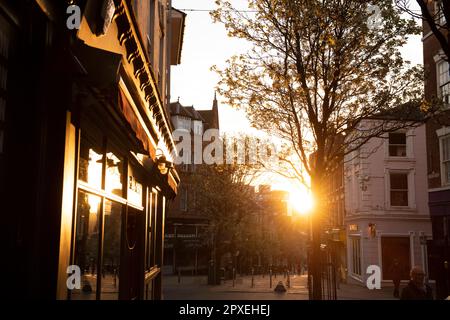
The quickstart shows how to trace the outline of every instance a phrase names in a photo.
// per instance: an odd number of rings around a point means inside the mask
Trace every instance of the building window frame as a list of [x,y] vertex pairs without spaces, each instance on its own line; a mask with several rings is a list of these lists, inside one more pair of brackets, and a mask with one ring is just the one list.
[[189,211],[188,210],[188,187],[186,186],[182,186],[180,189],[180,211],[185,212]]
[[[437,130],[436,133],[439,141],[440,165],[441,186],[445,187],[450,186],[450,127],[445,127]],[[445,149],[445,143],[449,144],[448,149]],[[448,160],[447,158],[444,153],[448,153]]]
[[[387,169],[385,177],[386,187],[386,193],[387,207],[391,210],[411,210],[416,208],[415,198],[415,194],[414,177],[415,170],[413,169],[402,170],[396,169]],[[391,191],[403,191],[406,189],[397,189],[391,190],[391,174],[402,174],[406,175],[407,179],[407,201],[408,201],[407,205],[392,205],[391,196]]]
[[[389,157],[400,158],[404,158],[408,156],[408,136],[406,131],[402,130],[401,131],[397,131],[388,133],[388,155]],[[404,135],[404,143],[393,143],[396,142],[398,141],[393,141],[395,135]],[[398,154],[400,149],[400,153],[404,147],[404,153]]]
[[361,237],[357,236],[352,236],[350,237],[351,247],[351,265],[352,269],[351,270],[352,274],[356,275],[357,276],[362,276],[362,266]]
[[446,19],[443,10],[443,1],[441,0],[438,0],[434,1],[434,19],[438,25],[442,27],[446,25]]
[[[79,231],[80,225],[78,217],[79,214],[78,201],[79,194],[83,193],[90,195],[99,199],[100,203],[98,211],[98,246],[95,265],[97,279],[95,286],[96,287],[95,296],[90,296],[97,300],[105,299],[103,288],[103,278],[104,268],[103,263],[105,251],[105,238],[106,208],[105,204],[108,202],[121,207],[121,237],[120,241],[121,245],[127,239],[123,230],[127,227],[124,223],[123,217],[127,214],[128,209],[131,208],[143,214],[145,208],[137,202],[129,193],[129,188],[132,176],[134,181],[144,181],[139,173],[134,171],[134,167],[130,160],[131,156],[122,154],[114,142],[105,135],[94,134],[89,128],[84,129],[80,128],[81,133],[77,148],[80,152],[82,141],[86,142],[88,146],[96,147],[101,157],[101,180],[100,184],[89,180],[84,181],[84,176],[80,174],[80,166],[81,157],[78,155],[77,174],[77,196],[74,203],[74,226],[72,239],[74,240]],[[117,155],[121,172],[120,179],[121,193],[115,192],[107,187],[107,183],[110,183],[114,181],[108,182],[107,177],[108,160],[112,160],[111,155]],[[76,264],[77,254],[77,243],[73,240],[72,247],[72,264]],[[83,298],[82,296],[73,294],[73,292],[69,291],[69,299]],[[120,292],[120,268],[117,274],[119,280],[117,298],[119,298]],[[122,253],[120,249],[119,259],[122,259]]]
[[450,105],[450,66],[449,62],[444,60],[440,54],[435,58],[436,62],[436,77],[437,93],[444,103],[446,110]]

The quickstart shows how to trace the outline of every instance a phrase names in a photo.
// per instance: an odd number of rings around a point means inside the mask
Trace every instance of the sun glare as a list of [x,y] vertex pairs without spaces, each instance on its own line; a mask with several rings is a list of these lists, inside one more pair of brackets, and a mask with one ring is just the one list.
[[289,201],[295,214],[304,215],[306,215],[310,213],[313,208],[314,204],[313,198],[311,194],[307,191],[303,189],[300,189],[297,188],[289,190]]

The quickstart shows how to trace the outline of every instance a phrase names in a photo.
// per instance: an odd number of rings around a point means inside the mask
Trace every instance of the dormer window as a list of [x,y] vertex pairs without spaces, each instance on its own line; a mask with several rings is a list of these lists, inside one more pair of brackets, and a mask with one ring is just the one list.
[[389,133],[389,156],[394,157],[406,157],[407,153],[406,150],[406,133],[404,132],[391,132],[393,133]]

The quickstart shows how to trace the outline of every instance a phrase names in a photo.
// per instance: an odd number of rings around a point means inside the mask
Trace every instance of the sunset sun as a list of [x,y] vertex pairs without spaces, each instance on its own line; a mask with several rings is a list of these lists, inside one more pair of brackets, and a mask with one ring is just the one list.
[[289,191],[289,201],[291,206],[292,206],[294,213],[301,215],[306,215],[310,213],[314,205],[313,197],[312,196],[308,191],[303,188],[302,189],[298,188],[291,188]]

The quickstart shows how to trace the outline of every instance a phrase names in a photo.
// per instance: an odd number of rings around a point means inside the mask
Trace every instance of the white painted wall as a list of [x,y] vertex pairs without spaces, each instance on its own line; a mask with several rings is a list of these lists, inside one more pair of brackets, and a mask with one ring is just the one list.
[[[427,180],[425,125],[419,127],[406,130],[407,140],[407,157],[389,157],[387,133],[384,138],[373,138],[360,149],[345,157],[344,172],[346,222],[347,234],[361,233],[361,247],[363,282],[366,278],[364,274],[367,267],[372,264],[382,266],[381,255],[381,237],[392,235],[409,237],[411,241],[410,246],[413,250],[411,257],[414,264],[422,265],[424,258],[419,236],[422,232],[431,239],[431,223],[429,219]],[[389,175],[391,171],[408,173],[408,207],[391,207],[390,202]],[[370,238],[368,232],[368,223],[376,223],[377,234],[375,238]],[[349,277],[351,276],[352,264],[352,248],[347,248]],[[349,232],[349,224],[358,225],[358,231]],[[350,237],[348,237],[347,246],[351,245]]]

